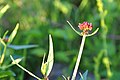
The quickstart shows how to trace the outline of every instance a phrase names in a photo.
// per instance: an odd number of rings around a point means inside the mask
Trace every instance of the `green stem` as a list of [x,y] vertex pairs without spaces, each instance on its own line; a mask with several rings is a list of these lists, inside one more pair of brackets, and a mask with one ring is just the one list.
[[39,80],[41,80],[41,79],[26,69],[20,65],[18,64],[16,64],[17,66],[26,72],[33,77]]
[[41,79],[35,75],[34,74],[23,67],[16,62],[10,54],[10,57],[12,60],[14,64],[15,64],[24,71],[28,73],[30,75],[38,80],[43,80]]
[[[23,58],[22,65],[25,66],[26,61],[27,51],[28,50],[24,49],[23,54],[24,60]],[[24,71],[21,71],[20,80],[23,80],[24,78]]]
[[[27,53],[27,49],[25,49],[23,51],[23,55],[24,59],[23,59],[22,64],[23,66],[27,66],[25,65],[26,63]],[[23,80],[24,78],[24,72],[22,70],[20,79]],[[28,37],[25,42],[25,44],[28,44],[30,40],[30,37]]]
[[8,64],[10,65],[0,67],[1,70],[5,70],[9,68],[15,64]]
[[81,44],[79,51],[78,57],[76,63],[73,74],[71,80],[75,80],[78,69],[80,61],[82,54],[85,41],[86,37],[86,35],[83,35],[82,41]]
[[74,31],[79,35],[82,36],[82,34],[76,30],[74,28],[70,23],[68,20],[67,22],[73,30]]
[[0,60],[0,64],[1,66],[4,60],[5,55],[7,46],[5,44],[4,49]]

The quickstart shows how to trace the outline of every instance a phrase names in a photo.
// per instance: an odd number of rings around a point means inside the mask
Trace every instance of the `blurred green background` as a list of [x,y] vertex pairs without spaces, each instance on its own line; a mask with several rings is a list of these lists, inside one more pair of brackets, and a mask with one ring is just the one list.
[[[50,76],[52,80],[62,80],[62,76],[60,75],[70,76],[73,70],[74,65],[77,58],[78,53],[81,40],[82,37],[81,37],[74,32],[67,23],[66,20],[70,21],[73,26],[78,30],[78,24],[83,22],[86,21],[91,22],[93,25],[93,32],[96,28],[100,28],[97,34],[91,37],[87,37],[81,61],[79,69],[82,72],[86,71],[84,70],[89,70],[89,76],[88,80],[98,80],[102,79],[109,80],[107,79],[114,80],[120,80],[120,46],[120,26],[119,28],[120,22],[120,1],[118,0],[104,0],[100,3],[101,0],[0,0],[0,9],[2,9],[7,3],[10,7],[2,17],[1,16],[0,23],[0,36],[4,36],[3,35],[6,30],[9,30],[9,35],[14,28],[16,24],[16,23],[20,23],[20,27],[18,32],[12,44],[20,45],[35,44],[39,45],[39,47],[30,49],[18,50],[8,49],[7,52],[7,56],[5,59],[5,63],[3,64],[7,64],[11,62],[10,57],[9,59],[9,54],[11,54],[17,57],[23,57],[21,64],[22,65],[39,76],[41,76],[40,70],[42,59],[44,53],[48,53],[48,35],[51,34],[53,38],[54,48],[55,61],[54,65],[53,70]],[[14,66],[9,69],[17,75],[14,77],[9,77],[9,79],[7,80],[33,80],[33,78],[29,76],[29,75],[25,73],[16,66]],[[104,12],[100,14],[99,7],[100,9],[99,4],[104,4],[103,5],[103,8]],[[101,22],[102,19],[104,19],[105,29]],[[107,57],[109,64],[105,63]],[[112,73],[112,76],[109,76],[109,73]],[[109,67],[105,66],[108,65]],[[105,50],[106,52],[103,51]],[[7,79],[2,79],[5,80]]]

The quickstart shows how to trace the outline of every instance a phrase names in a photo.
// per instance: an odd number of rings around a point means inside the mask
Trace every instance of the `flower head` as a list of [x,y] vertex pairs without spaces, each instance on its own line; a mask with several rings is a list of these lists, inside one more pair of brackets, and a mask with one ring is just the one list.
[[79,22],[78,28],[79,26],[79,29],[83,31],[82,34],[85,35],[83,34],[88,34],[89,31],[91,31],[93,26],[92,27],[92,23],[84,22],[81,24]]

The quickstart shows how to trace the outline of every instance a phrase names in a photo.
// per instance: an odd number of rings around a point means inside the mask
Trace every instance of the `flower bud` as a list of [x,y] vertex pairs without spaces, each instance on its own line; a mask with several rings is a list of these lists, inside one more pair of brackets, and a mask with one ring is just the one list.
[[93,26],[92,27],[92,23],[84,22],[81,24],[79,22],[78,28],[79,26],[79,29],[83,31],[82,34],[88,34],[89,31],[91,31]]

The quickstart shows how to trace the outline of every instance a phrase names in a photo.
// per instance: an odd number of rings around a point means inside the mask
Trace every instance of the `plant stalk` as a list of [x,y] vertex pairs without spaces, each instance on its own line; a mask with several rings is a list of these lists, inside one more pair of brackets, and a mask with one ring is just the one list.
[[18,64],[16,64],[17,66],[26,72],[30,75],[38,80],[42,80],[41,79],[26,69],[20,65]]
[[82,54],[85,41],[86,37],[86,35],[83,35],[82,41],[81,44],[79,51],[78,57],[76,63],[73,73],[71,80],[75,80],[78,69],[80,61]]
[[5,56],[7,46],[5,44],[4,49],[2,55],[0,59],[0,65],[3,63]]

